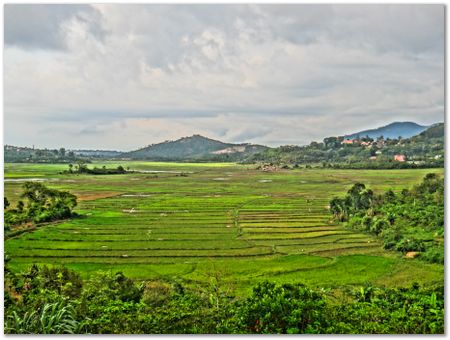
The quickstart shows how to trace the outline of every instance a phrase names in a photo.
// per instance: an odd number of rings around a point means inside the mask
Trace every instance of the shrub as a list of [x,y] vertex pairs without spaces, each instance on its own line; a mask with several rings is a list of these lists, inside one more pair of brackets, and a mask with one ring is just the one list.
[[259,284],[254,288],[251,296],[243,302],[241,306],[237,310],[237,317],[239,320],[242,331],[252,333],[267,333],[271,334],[278,333],[318,333],[324,320],[323,315],[325,307],[325,301],[323,295],[299,284],[287,284],[279,285],[268,282],[264,282]]

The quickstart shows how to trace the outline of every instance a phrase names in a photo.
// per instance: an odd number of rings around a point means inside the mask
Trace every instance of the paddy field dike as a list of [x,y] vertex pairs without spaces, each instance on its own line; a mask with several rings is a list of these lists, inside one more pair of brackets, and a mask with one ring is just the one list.
[[388,189],[399,191],[420,182],[427,172],[443,173],[443,169],[399,170],[358,170],[304,169],[263,172],[250,165],[239,165],[230,163],[210,164],[131,162],[89,164],[89,166],[115,167],[119,165],[138,172],[122,175],[77,175],[59,174],[68,167],[62,164],[5,164],[5,194],[13,207],[18,200],[23,182],[30,179],[44,182],[49,187],[70,192],[78,196],[77,212],[80,217],[58,223],[49,224],[5,241],[5,253],[11,257],[10,267],[18,272],[34,264],[62,265],[75,270],[85,277],[99,271],[115,272],[120,271],[133,278],[145,280],[159,279],[178,280],[193,284],[203,284],[213,276],[239,291],[245,292],[257,282],[267,279],[279,282],[302,282],[311,286],[332,287],[369,283],[388,286],[401,286],[416,282],[424,285],[442,282],[444,273],[443,265],[429,264],[416,259],[406,259],[400,253],[385,251],[375,237],[347,229],[342,225],[333,222],[327,207],[332,196],[343,196],[354,183],[361,182],[378,193]]

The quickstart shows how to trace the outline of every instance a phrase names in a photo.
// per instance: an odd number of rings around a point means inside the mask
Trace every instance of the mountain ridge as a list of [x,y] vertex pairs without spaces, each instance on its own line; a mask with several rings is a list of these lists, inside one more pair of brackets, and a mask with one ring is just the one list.
[[[77,158],[92,159],[136,159],[160,161],[175,161],[212,162],[241,161],[255,158],[251,156],[267,151],[271,153],[279,149],[300,149],[308,147],[294,145],[275,148],[257,144],[243,143],[228,143],[199,135],[199,134],[182,137],[176,140],[167,140],[163,142],[148,145],[139,149],[125,152],[109,150],[66,150],[62,148],[58,150],[40,149],[4,145],[4,162],[74,162]],[[375,140],[382,134],[384,138],[396,139],[399,135],[405,138],[413,137],[417,140],[424,140],[442,136],[444,132],[442,122],[426,126],[411,122],[394,122],[375,129],[365,130],[355,133],[337,137],[325,138],[328,140],[335,139],[340,141],[357,137],[363,138],[367,135]]]
[[397,138],[400,136],[403,138],[409,138],[418,134],[419,134],[427,129],[433,125],[420,125],[414,122],[394,122],[374,129],[369,129],[350,134],[344,136],[345,139],[349,139],[362,138],[367,136],[371,138],[377,138],[381,136],[392,139]]

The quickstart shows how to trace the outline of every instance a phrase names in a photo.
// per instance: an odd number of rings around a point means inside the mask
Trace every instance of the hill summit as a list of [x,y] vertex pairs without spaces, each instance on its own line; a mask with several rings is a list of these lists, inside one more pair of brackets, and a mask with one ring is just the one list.
[[238,144],[226,143],[196,134],[195,135],[184,137],[174,141],[165,141],[161,143],[153,144],[137,150],[121,154],[120,157],[124,157],[136,159],[167,160],[235,160],[243,158],[248,155],[265,150],[267,146],[255,145],[246,143],[242,144]]
[[375,139],[381,136],[385,138],[395,139],[400,136],[403,138],[408,138],[416,135],[426,130],[430,126],[423,126],[413,122],[393,122],[393,123],[374,129],[364,130],[359,132],[343,136],[347,139],[354,139],[360,137],[360,138],[368,136]]

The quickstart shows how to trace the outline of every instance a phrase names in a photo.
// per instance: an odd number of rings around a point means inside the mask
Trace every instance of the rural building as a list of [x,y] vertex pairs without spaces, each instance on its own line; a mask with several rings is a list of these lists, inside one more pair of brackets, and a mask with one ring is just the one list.
[[406,160],[406,156],[404,155],[398,154],[394,156],[394,161],[403,162],[407,161]]
[[345,140],[340,143],[343,144],[350,144],[350,145],[355,143],[356,140],[354,139],[347,139],[349,140]]

